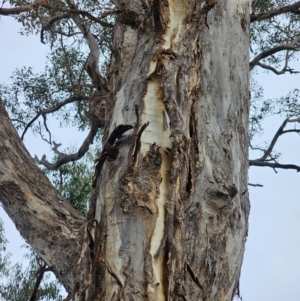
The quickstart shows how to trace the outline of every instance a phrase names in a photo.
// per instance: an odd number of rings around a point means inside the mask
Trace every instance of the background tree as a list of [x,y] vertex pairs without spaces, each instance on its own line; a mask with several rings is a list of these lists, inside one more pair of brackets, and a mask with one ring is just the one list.
[[[93,16],[88,13],[81,10],[77,6],[76,9],[77,11],[74,11],[75,9],[72,5],[74,5],[69,3],[69,7],[65,9],[64,5],[58,5],[53,8],[54,7],[49,7],[49,4],[39,3],[31,4],[33,5],[26,3],[25,2],[23,7],[18,7],[18,9],[14,9],[8,10],[3,9],[2,12],[3,14],[14,13],[27,12],[32,10],[37,12],[40,7],[43,13],[43,8],[48,9],[52,9],[65,12],[66,13],[79,14],[75,16],[73,16],[73,21],[77,26],[81,33],[83,33],[86,40],[90,48],[91,53],[90,56],[87,61],[87,70],[89,75],[92,80],[92,85],[99,90],[97,92],[93,94],[92,94],[91,98],[87,99],[84,99],[80,93],[79,97],[76,93],[76,95],[72,95],[68,98],[66,98],[66,103],[70,103],[76,101],[78,102],[83,100],[87,100],[91,103],[90,110],[91,129],[90,133],[82,147],[81,147],[77,153],[69,155],[60,154],[56,146],[54,146],[54,151],[58,154],[59,158],[57,162],[53,164],[48,163],[45,158],[40,159],[42,160],[37,160],[38,162],[43,164],[49,168],[54,169],[60,166],[64,163],[68,161],[77,159],[82,157],[82,156],[87,149],[87,144],[88,144],[92,141],[96,131],[95,129],[100,126],[103,126],[105,120],[105,116],[109,116],[109,114],[112,109],[113,108],[109,108],[109,104],[107,101],[107,96],[109,93],[106,86],[106,81],[107,79],[110,83],[109,78],[104,78],[101,74],[97,68],[98,64],[98,60],[96,66],[95,65],[95,57],[97,61],[99,57],[98,54],[98,47],[95,47],[96,43],[95,42],[95,37],[91,34],[91,30],[85,30],[85,23],[84,26],[81,19],[80,21],[78,16],[83,15],[84,16],[90,20],[97,22],[97,21],[93,19]],[[172,106],[172,101],[170,98],[168,101],[168,94],[173,95],[172,88],[169,92],[166,86],[165,89],[167,90],[163,90],[163,102],[165,106],[165,110],[160,117],[162,122],[162,126],[166,130],[164,131],[171,130],[172,142],[173,144],[171,148],[172,148],[171,154],[172,160],[170,161],[174,162],[169,166],[167,166],[171,168],[171,182],[176,183],[175,178],[176,180],[176,176],[180,184],[186,187],[186,192],[184,193],[188,192],[192,195],[196,193],[196,189],[193,188],[196,187],[196,184],[195,180],[196,174],[195,174],[197,167],[194,171],[190,164],[187,164],[187,166],[183,168],[185,160],[188,160],[189,158],[185,157],[181,157],[182,150],[186,151],[184,147],[184,142],[182,145],[182,141],[183,137],[188,136],[192,137],[196,131],[199,130],[196,126],[197,130],[192,127],[193,126],[193,122],[196,122],[199,126],[196,116],[200,117],[197,114],[193,116],[192,115],[192,119],[188,119],[189,127],[189,131],[188,135],[183,134],[180,132],[182,129],[182,124],[180,129],[180,122],[177,126],[174,124],[175,119],[179,117],[177,116],[175,115],[180,113],[180,110],[183,112],[181,112],[183,115],[184,111],[182,108],[178,111],[176,111],[176,107],[174,112]],[[228,288],[230,292],[225,292],[226,298],[230,298],[237,287],[237,284],[236,279],[239,277],[235,277],[235,281],[234,279],[228,279],[230,280],[225,283],[221,282],[223,281],[219,282],[218,281],[224,277],[224,273],[222,277],[222,273],[223,272],[217,271],[219,269],[217,268],[218,264],[216,258],[216,254],[219,252],[223,253],[221,246],[217,245],[214,245],[215,239],[219,234],[213,231],[216,231],[212,228],[214,227],[210,228],[209,235],[208,234],[208,232],[206,232],[208,236],[212,236],[211,240],[208,244],[212,246],[207,246],[206,242],[201,242],[202,245],[203,243],[203,250],[199,250],[200,257],[203,256],[201,253],[206,252],[206,254],[203,258],[203,261],[206,257],[204,266],[208,267],[207,273],[203,273],[203,275],[200,275],[199,272],[195,271],[195,264],[197,267],[197,259],[195,263],[195,259],[191,259],[193,263],[194,264],[189,264],[189,260],[185,261],[181,258],[180,260],[180,256],[176,260],[176,256],[180,255],[180,246],[173,242],[173,243],[167,239],[168,244],[162,243],[162,247],[166,248],[166,245],[170,247],[170,246],[174,245],[175,249],[176,250],[172,251],[176,253],[170,253],[170,251],[166,253],[163,253],[167,251],[165,250],[161,253],[166,254],[167,254],[172,257],[175,261],[173,261],[173,263],[177,262],[177,261],[183,265],[182,267],[183,273],[188,273],[189,277],[192,277],[190,281],[194,283],[193,285],[195,285],[202,290],[202,293],[196,292],[198,293],[194,293],[199,297],[201,295],[206,295],[213,296],[213,294],[216,294],[216,296],[221,293],[219,289],[217,292],[213,292],[212,284],[213,278],[211,278],[211,280],[209,275],[214,274],[216,278],[219,280],[215,282],[218,282],[213,284],[217,287],[220,287],[221,284],[223,284]],[[205,197],[208,197],[209,202],[207,203],[210,205],[214,204],[213,205],[220,209],[221,208],[228,210],[227,209],[231,212],[232,210],[233,215],[233,217],[236,213],[234,209],[236,209],[235,205],[234,205],[238,198],[239,197],[235,194],[237,193],[235,185],[230,184],[226,183],[221,185],[222,181],[220,177],[218,182],[218,176],[217,174],[221,171],[215,171],[216,175],[214,175],[215,181],[216,181],[215,186],[210,187],[206,185],[204,186],[206,190],[206,191],[199,194],[205,199]],[[165,75],[167,74],[171,75],[172,73],[172,60],[176,61],[177,60],[180,55],[178,56],[178,52],[172,52],[173,51],[167,49],[158,49],[156,52],[154,60],[155,61],[157,62],[156,68],[150,75],[149,81],[151,82],[153,80],[155,84],[156,79],[161,80],[161,86],[164,87],[164,83],[168,82],[169,78]],[[266,15],[273,18],[283,13],[292,13],[291,15],[297,14],[298,6],[293,4],[293,5],[284,6],[284,7],[280,6],[280,2],[278,7],[278,2],[275,3],[263,1],[255,1],[252,7],[252,9],[253,13],[251,17],[253,22],[254,22],[259,19],[263,20],[267,19]],[[116,138],[121,138],[122,135],[130,129],[131,128],[123,124],[123,127],[119,127],[122,125],[120,125],[114,129],[113,131],[111,126],[115,120],[116,119],[109,120],[111,121],[110,128],[111,131],[106,130],[106,138],[104,134],[104,141],[108,141],[108,143],[104,149],[102,153],[96,168],[97,172],[96,171],[96,176],[98,176],[98,171],[100,175],[100,170],[99,170],[102,166],[103,162],[107,159],[109,159],[113,161],[116,160],[116,151],[114,148],[113,143],[118,139]],[[275,144],[279,136],[288,132],[283,130],[286,123],[293,122],[298,122],[297,118],[290,118],[290,115],[295,115],[293,114],[287,113],[289,119],[286,119],[284,126],[280,129],[274,138],[273,141],[270,146],[265,149],[262,149],[263,153],[262,157],[258,159],[250,161],[250,165],[269,166],[275,168],[273,167],[282,168],[288,168],[299,169],[299,167],[289,164],[291,165],[287,165],[279,164],[277,161],[277,157],[272,156],[272,151]],[[141,9],[138,7],[134,8],[129,5],[129,7],[121,8],[123,9],[118,10],[119,16],[120,14],[120,19],[117,18],[117,24],[121,24],[125,24],[126,28],[125,33],[129,34],[130,33],[130,28],[135,28],[136,23],[137,24],[143,24],[143,23],[147,18],[143,20],[137,19],[136,15],[135,14],[131,15],[131,19],[129,20],[125,18],[128,18],[126,13],[131,12],[136,13],[138,9]],[[137,121],[137,126],[135,130],[136,131],[137,139],[136,147],[135,148],[133,154],[134,163],[137,164],[136,162],[142,162],[140,157],[138,157],[138,153],[140,146],[140,141],[143,133],[144,131],[147,138],[147,127],[151,129],[151,122],[150,125],[147,122],[143,124],[140,124],[140,130],[139,127],[139,122],[138,122]],[[216,9],[213,7],[215,3],[214,3],[209,6],[205,6],[201,8],[200,12],[205,16],[200,20],[200,24],[206,24],[208,28],[212,28],[213,25],[214,27],[213,18],[214,14],[217,14],[214,9]],[[45,110],[37,107],[34,117],[30,117],[33,119],[28,119],[27,123],[25,124],[24,125],[24,133],[25,133],[28,127],[33,124],[33,123],[39,116],[43,116],[44,120],[44,124],[43,128],[47,131],[47,124],[45,120],[45,115],[48,113],[52,113],[55,109],[59,109],[63,106],[57,105],[59,106],[54,107]],[[175,290],[175,294],[179,293],[178,294],[178,295],[183,294],[186,298],[187,294],[192,294],[193,289],[191,287],[187,288],[187,292],[182,292],[181,284],[180,279],[183,276],[177,275],[175,274],[181,272],[177,271],[176,271],[170,283],[169,282],[169,295],[173,290],[170,289],[170,288],[174,288]],[[165,25],[163,21],[168,22],[165,20],[159,20],[155,18],[160,14],[165,17],[163,7],[159,7],[157,11],[152,10],[153,13],[154,23],[159,27],[155,28],[155,32],[161,32],[165,30]],[[117,285],[121,286],[121,291],[125,292],[125,296],[126,294],[126,289],[128,289],[131,294],[133,290],[134,291],[133,287],[129,288],[131,286],[126,286],[126,288],[123,288],[124,284],[110,267],[109,263],[107,261],[106,266],[107,270],[113,279],[114,278],[117,283]],[[266,59],[267,58],[271,55],[278,54],[279,51],[273,50],[265,54],[259,54],[251,61],[250,66],[251,68],[255,66],[256,65],[262,64],[262,59]],[[129,47],[126,51],[127,46],[124,41],[123,44],[123,50],[118,49],[122,52],[118,54],[113,52],[113,57],[115,60],[120,59],[119,63],[120,62],[126,63],[126,58],[131,59],[125,56],[129,55],[130,51],[128,52]],[[180,208],[180,204],[176,204],[175,208],[177,221],[181,226],[178,228],[174,227],[180,232],[176,232],[179,236],[179,233],[183,233],[188,230],[183,228],[182,229],[182,225],[185,225],[180,223],[180,216],[184,220],[185,220],[189,217],[185,215],[182,216],[182,214]],[[234,152],[232,149],[233,146],[228,142],[231,140],[227,137],[226,139],[226,133],[222,133],[221,136],[221,144],[218,145],[222,145],[223,151],[226,153],[230,153]],[[138,207],[145,208],[150,211],[151,214],[155,213],[154,209],[149,204],[149,200],[144,198],[140,196],[137,200],[137,203]],[[293,53],[298,50],[296,42],[289,42],[288,40],[288,44],[281,45],[277,46],[282,50],[290,51]],[[151,276],[150,279],[146,279],[149,284],[150,288],[147,289],[147,293],[154,291],[156,295],[165,294],[159,289],[151,288],[151,281]],[[245,215],[246,220],[242,222],[243,226],[241,227],[245,230],[247,227],[247,201],[243,200],[245,201],[245,207],[241,209]],[[185,84],[184,77],[184,72],[181,73],[179,72],[177,85],[181,87],[181,84],[183,88]],[[184,97],[188,96],[190,97],[190,93],[193,91],[191,91],[188,93],[184,91],[179,91],[178,94],[179,100],[183,101]],[[173,205],[169,203],[170,204],[167,203],[167,214],[172,220],[172,215],[174,215],[172,207]],[[122,203],[123,207],[122,208],[125,213],[130,212],[131,212],[132,208],[130,208],[130,204],[126,204],[126,201]],[[89,283],[88,279],[87,282],[83,281],[85,283],[81,283],[80,289],[78,294],[80,294],[84,292],[87,287],[87,283]],[[216,138],[218,135],[215,132],[215,126],[210,127],[209,125],[207,131],[209,134],[211,130],[213,134],[213,136],[217,135],[215,138],[217,140],[220,138]],[[136,105],[135,110],[131,110],[136,114],[136,119],[139,121],[139,107]],[[265,112],[270,112],[264,108],[268,107],[263,104],[263,109],[259,108],[259,114],[263,114]],[[189,153],[189,157],[192,159],[189,160],[195,159],[194,162],[198,162],[197,155],[195,158],[195,154],[191,153]],[[232,204],[233,206],[230,208],[226,208],[226,202],[231,200],[230,199],[234,200]],[[243,19],[243,17],[241,22],[242,26],[244,23],[243,29],[247,28],[247,18]],[[231,117],[227,115],[227,116],[231,121],[234,120],[234,116],[235,112],[234,109],[231,113],[230,109],[228,112],[232,115]],[[213,87],[214,92],[216,97],[220,95],[221,91],[215,91],[214,89],[222,88],[220,83],[220,87]],[[183,200],[183,194],[182,196],[183,191],[176,192],[179,193],[180,197],[178,196],[173,195],[176,199]],[[219,159],[213,158],[212,161],[218,166],[222,166],[222,163],[217,160]],[[3,93],[6,97],[6,99],[8,99],[10,94],[8,90],[3,89]],[[44,40],[44,31],[47,30],[51,31],[50,29],[44,29],[44,27],[41,31],[41,38],[43,42]],[[132,195],[130,195],[130,193],[136,193],[136,191],[132,192],[127,192],[128,194],[126,195],[127,199],[128,200],[132,199]],[[63,20],[68,17],[65,16],[63,17],[61,16],[59,17],[55,16],[54,20]],[[96,114],[97,110],[97,107],[98,106],[99,107],[98,112],[102,112],[106,111],[106,113],[104,117],[100,114]],[[212,213],[214,210],[212,210],[211,214],[212,219],[213,221],[214,217],[218,219],[218,214],[214,213]],[[172,269],[172,265],[168,265],[168,272],[172,271],[174,274],[174,270]],[[132,275],[128,274],[128,275],[125,274],[125,278],[129,279],[133,278]],[[37,128],[38,131],[42,133],[42,127],[39,123],[39,125]],[[133,176],[135,180],[132,182],[135,183],[137,176],[138,175],[133,172]],[[192,148],[190,150],[197,145],[198,148],[200,143],[196,141]],[[155,152],[151,154],[153,158],[156,151],[157,154],[157,150],[155,148],[151,150]],[[233,84],[231,85],[235,86],[236,82],[236,80],[234,80],[234,74],[232,74],[233,78]],[[217,152],[217,158],[222,156],[222,152]],[[177,166],[177,170],[178,174],[176,174],[176,168],[176,164],[179,164],[180,167],[179,171]],[[214,63],[218,62],[217,57],[214,57],[213,63]],[[259,120],[261,120],[262,116],[260,116],[256,117],[258,120],[258,126],[259,124]],[[206,146],[202,145],[202,150],[205,154],[205,150]],[[95,267],[96,264],[93,262],[94,269],[97,268],[101,270],[101,267]],[[236,256],[239,262],[241,263],[240,255],[239,255],[237,256]],[[168,179],[168,177],[165,172],[163,179]],[[228,244],[228,238],[225,234],[226,238],[225,241],[226,241],[225,245]],[[208,170],[209,172],[209,167],[205,165],[205,166],[204,170]],[[176,49],[176,42],[171,39],[174,43],[175,44],[170,46],[174,46]],[[96,102],[95,99],[96,96],[101,98]],[[242,191],[242,195],[246,194],[246,189]],[[175,198],[172,198],[172,193],[169,197],[169,201]],[[184,180],[185,176],[184,178],[185,173],[187,173],[187,177],[185,177],[189,180]],[[221,5],[217,4],[217,6],[221,11]],[[117,94],[116,100],[117,106],[118,104],[118,96]],[[68,113],[64,119],[67,120],[69,116]],[[124,72],[127,73],[125,66],[123,71],[120,73]],[[49,139],[48,137],[49,142],[51,142],[51,135],[49,135]],[[133,188],[139,190],[138,184],[135,184],[138,186]],[[115,48],[113,44],[113,50],[117,51],[116,46]],[[16,121],[19,121],[23,119],[17,118],[16,117]],[[155,125],[155,122],[159,124],[158,119],[156,119],[154,123]],[[154,269],[154,273],[157,280],[157,272],[155,275],[155,267]],[[244,78],[242,81],[243,83],[247,83]],[[26,13],[23,21],[27,19]],[[196,203],[191,202],[190,205],[195,205]],[[239,264],[237,264],[237,272],[239,269]],[[171,13],[170,20],[174,17]],[[115,41],[118,41],[117,36],[115,36]],[[93,207],[91,207],[92,216],[93,214]],[[178,15],[175,14],[175,19],[181,14]],[[163,162],[167,162],[164,157],[163,158]],[[87,227],[87,233],[90,233],[90,231]],[[25,74],[19,77],[22,79],[23,78]],[[22,90],[27,92],[27,88],[26,88]],[[220,121],[219,116],[217,119],[219,123]],[[293,132],[297,132],[297,129],[294,129]],[[195,110],[195,108],[191,108],[191,111]],[[207,113],[211,118],[211,113]],[[170,232],[174,230],[172,226]],[[209,15],[211,19],[206,19],[204,18],[208,18]],[[150,270],[152,269],[148,270],[146,268],[147,272],[152,271]],[[139,204],[138,201],[142,201],[143,202]],[[198,228],[198,232],[201,237],[200,232]],[[129,285],[131,282],[130,280],[127,284]],[[284,67],[287,71],[289,68]],[[226,223],[227,222],[223,222],[225,227]],[[51,97],[54,93],[50,93]],[[143,178],[143,175],[139,174],[139,178],[141,175]],[[207,252],[211,252],[210,256]],[[105,26],[111,27],[110,26],[106,24]],[[231,35],[227,32],[226,33],[227,35]],[[26,87],[26,82],[23,86]],[[15,105],[10,108],[15,108]],[[17,117],[23,116],[23,114],[22,114]],[[254,115],[253,120],[256,120]],[[169,123],[171,128],[169,128],[168,123]],[[256,11],[257,9],[258,13],[256,15]],[[213,53],[217,56],[219,54]],[[207,72],[206,68],[203,70]],[[42,87],[45,85],[43,84],[40,86]],[[199,64],[199,68],[203,71],[200,67],[200,65]],[[199,206],[201,207],[204,205],[203,204]],[[241,240],[239,243],[242,245]],[[92,293],[93,293],[93,289],[91,288]],[[174,14],[174,13],[171,8],[172,13]],[[118,33],[118,31],[116,28],[116,32]],[[85,85],[85,88],[87,88],[87,85]],[[182,96],[180,96],[180,93],[182,93]],[[244,107],[248,107],[245,105],[244,103]],[[229,160],[230,162],[230,158],[226,158]],[[225,200],[225,204],[222,203]],[[88,240],[92,238],[88,237]],[[229,268],[235,268],[230,266]],[[206,29],[204,28],[203,33]],[[289,54],[287,57],[290,58]],[[152,189],[150,188],[153,192],[153,186]],[[202,208],[198,210],[201,210],[200,211],[204,208]],[[118,163],[120,163],[117,158]],[[103,265],[102,267],[102,272],[103,270]],[[286,5],[286,2],[283,4]],[[167,71],[171,72],[170,74]],[[116,114],[116,111],[113,112]],[[181,119],[183,117],[181,116],[180,116]],[[175,118],[173,121],[172,118]],[[209,121],[206,122],[209,124]],[[245,127],[245,124],[242,126]],[[172,174],[172,172],[175,172],[175,173]],[[221,206],[221,203],[224,204]],[[25,23],[25,25],[29,25],[27,24]],[[45,28],[47,28],[47,26],[45,26]],[[176,31],[174,28],[176,27],[172,28]],[[182,63],[183,65],[184,67],[184,63]],[[208,77],[209,79],[209,75],[208,73]],[[127,78],[126,76],[123,78]],[[132,79],[128,79],[129,81]],[[35,93],[37,92],[33,92],[31,93]],[[94,105],[96,104],[98,105],[96,106]],[[133,119],[132,117],[131,115],[131,119]],[[253,130],[257,130],[257,128],[255,129]],[[225,145],[229,143],[229,145]],[[143,151],[143,147],[141,150]],[[102,191],[104,190],[100,190],[100,192]],[[221,200],[219,199],[223,199],[223,201]],[[241,253],[242,255],[242,251],[240,251]],[[188,284],[188,286],[190,285],[192,284]],[[54,22],[56,21],[51,20]],[[237,29],[238,31],[238,28],[234,28]],[[195,136],[198,136],[198,132],[197,135]],[[148,135],[150,138],[151,136]],[[137,165],[140,167],[142,166]],[[225,168],[226,170],[226,167],[222,167]],[[163,171],[166,172],[167,170]],[[169,207],[168,206],[171,206],[171,208]],[[163,257],[166,256],[165,254]],[[98,271],[100,270],[95,269]],[[213,67],[212,70],[214,70]],[[109,71],[112,72],[112,70]],[[207,90],[210,91],[210,89]],[[158,103],[157,106],[159,106]],[[296,104],[295,107],[297,107]],[[171,226],[171,224],[168,225]],[[94,257],[93,260],[95,260]],[[37,8],[38,5],[38,10]],[[128,11],[125,10],[127,9]],[[102,18],[97,18],[100,19]],[[41,22],[43,25],[42,21]],[[207,23],[204,22],[209,22]],[[101,24],[102,25],[105,23]],[[202,50],[203,51],[206,49]],[[173,106],[174,108],[174,103]],[[35,106],[30,106],[33,107]],[[159,165],[161,164],[156,164]],[[105,170],[104,173],[105,175]],[[108,172],[107,170],[106,173]],[[129,183],[131,182],[130,180]],[[196,256],[197,258],[197,253]],[[215,275],[217,274],[218,276]]]
[[50,281],[50,276],[49,269],[43,260],[37,257],[33,250],[29,250],[30,253],[26,253],[26,257],[29,261],[29,264],[25,270],[23,264],[17,263],[13,266],[7,261],[0,271],[2,279],[7,279],[0,286],[0,300],[7,301],[14,300],[19,301],[50,300],[64,300],[60,293],[58,281]]

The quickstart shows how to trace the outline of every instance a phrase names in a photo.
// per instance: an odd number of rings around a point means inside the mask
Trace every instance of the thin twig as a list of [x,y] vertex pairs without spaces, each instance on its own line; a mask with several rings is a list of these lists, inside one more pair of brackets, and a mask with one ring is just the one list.
[[67,104],[77,101],[84,100],[88,100],[88,97],[87,97],[83,95],[72,95],[72,96],[68,98],[64,101],[58,104],[57,105],[47,109],[44,109],[38,112],[35,116],[26,126],[21,136],[22,141],[27,131],[36,120],[42,115],[52,113],[58,110]]
[[295,165],[291,164],[282,164],[275,162],[276,163],[267,162],[263,162],[255,160],[249,160],[249,166],[250,166],[269,167],[274,169],[275,173],[276,172],[275,168],[284,169],[293,169],[297,171],[298,172],[300,172],[300,166]]
[[261,184],[256,184],[248,183],[248,186],[259,187],[263,187],[263,185]]

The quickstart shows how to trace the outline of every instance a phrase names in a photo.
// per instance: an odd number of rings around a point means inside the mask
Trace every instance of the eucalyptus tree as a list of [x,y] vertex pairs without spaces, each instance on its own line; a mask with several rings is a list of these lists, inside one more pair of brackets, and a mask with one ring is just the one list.
[[[279,163],[273,148],[281,135],[293,132],[299,133],[299,128],[286,129],[287,124],[297,124],[299,120],[297,91],[275,102],[261,100],[258,87],[251,100],[253,105],[250,111],[249,71],[255,68],[263,68],[277,74],[297,73],[290,65],[299,50],[299,23],[300,1],[244,0],[220,1],[216,0],[200,1],[157,0],[153,1],[46,1],[4,1],[0,15],[13,15],[24,27],[23,34],[39,33],[41,42],[49,44],[52,50],[44,73],[35,75],[31,69],[18,69],[14,75],[15,82],[12,87],[1,86],[1,96],[10,114],[10,119],[1,102],[0,111],[0,199],[4,208],[24,237],[53,271],[69,293],[68,300],[229,300],[239,291],[239,278],[248,228],[249,203],[248,191],[248,165],[300,170],[300,166]],[[84,157],[99,130],[103,134],[93,178],[89,210],[86,217],[70,205],[39,170],[36,163],[53,170]],[[89,133],[76,153],[64,153],[59,150],[59,144],[52,140],[48,120],[51,115],[59,119],[62,125],[75,125],[78,130],[88,129]],[[283,123],[268,146],[260,149],[262,153],[260,158],[248,160],[249,139],[260,130],[262,118],[268,114],[283,114]],[[52,145],[58,159],[50,163],[45,157],[32,159],[26,151],[11,122],[20,131],[22,140],[30,127]],[[253,43],[250,48],[249,41],[251,36]]]

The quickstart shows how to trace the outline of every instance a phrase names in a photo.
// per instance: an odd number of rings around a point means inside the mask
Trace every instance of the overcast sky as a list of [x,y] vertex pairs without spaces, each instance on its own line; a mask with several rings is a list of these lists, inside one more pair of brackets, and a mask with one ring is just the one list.
[[[241,284],[241,294],[244,301],[266,301],[299,300],[300,292],[300,198],[300,174],[292,170],[278,170],[277,174],[270,168],[251,167],[249,173],[249,182],[263,184],[263,188],[250,188],[251,209],[249,233],[242,271]],[[7,83],[10,75],[15,68],[24,66],[32,66],[37,71],[43,70],[46,55],[48,47],[40,43],[39,36],[23,37],[18,34],[19,26],[12,18],[1,17],[0,22],[0,83]],[[277,76],[260,72],[257,78],[264,88],[266,97],[278,97],[286,94],[289,90],[300,87],[300,75],[287,75]],[[294,133],[280,138],[276,150],[283,154],[280,160],[281,163],[291,163],[300,165],[300,137]],[[23,242],[14,227],[0,206],[0,217],[4,220],[6,235],[10,242],[8,250],[13,253],[16,262],[23,257],[23,250],[18,249]],[[283,121],[279,116],[274,118],[268,118],[265,123],[265,134],[257,138],[256,142],[270,141]],[[32,155],[41,155],[49,152],[47,145],[31,135],[27,135],[25,143]],[[65,132],[58,131],[54,134],[57,142],[65,142],[66,147],[76,144],[80,145],[83,136],[65,134]],[[250,153],[250,158],[255,159],[257,155]],[[76,137],[76,141],[71,140],[69,136]]]

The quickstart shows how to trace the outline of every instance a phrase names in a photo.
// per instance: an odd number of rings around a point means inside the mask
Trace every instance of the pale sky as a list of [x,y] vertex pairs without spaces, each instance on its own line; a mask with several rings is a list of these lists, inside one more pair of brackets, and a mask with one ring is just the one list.
[[[295,301],[299,300],[300,290],[300,196],[300,174],[292,170],[278,170],[277,174],[270,168],[251,167],[249,173],[249,182],[263,184],[264,188],[249,188],[250,193],[251,207],[249,233],[242,270],[241,285],[241,294],[244,301],[280,301],[284,300]],[[36,71],[43,70],[47,47],[39,42],[39,36],[23,37],[18,34],[20,25],[11,18],[0,18],[0,83],[5,83],[15,68],[24,66],[32,66]],[[295,88],[300,88],[300,75],[285,75],[279,76],[260,73],[258,79],[265,89],[265,95],[269,97],[278,97]],[[300,165],[300,137],[294,133],[280,138],[276,150],[282,153],[280,163],[290,163]],[[19,261],[22,257],[24,252],[18,248],[23,243],[18,233],[1,208],[0,215],[5,224],[6,235],[10,242],[8,250],[14,254],[13,260]],[[258,142],[270,141],[284,119],[278,117],[266,119],[265,126],[265,135],[257,138]],[[48,153],[48,146],[31,135],[27,135],[25,143],[32,155],[36,154],[40,157],[43,153]],[[84,136],[70,135],[58,130],[55,134],[57,142],[65,142],[65,147],[76,144],[80,145]],[[256,159],[256,154],[250,154],[250,159]],[[72,141],[69,136],[76,136],[76,140]]]

